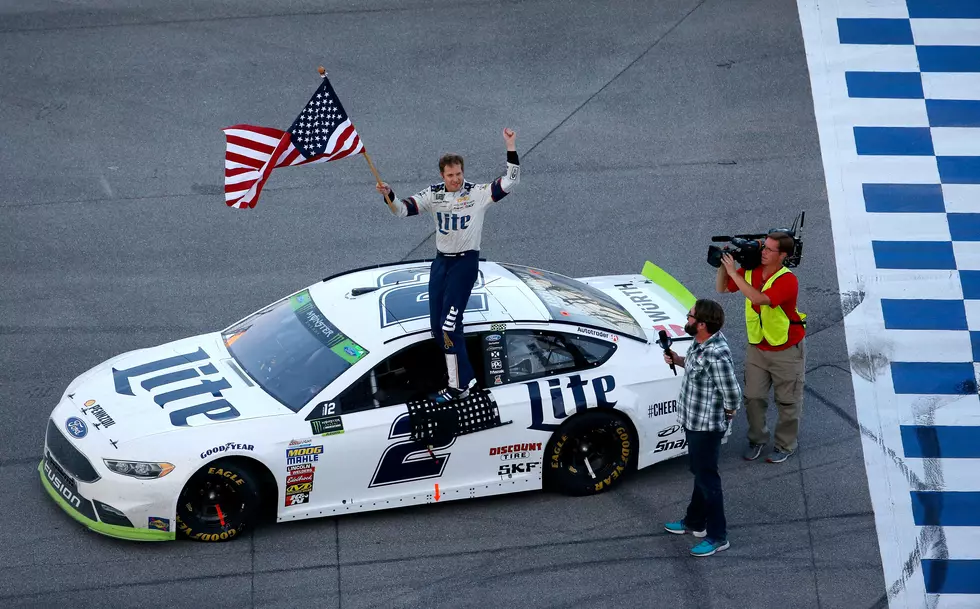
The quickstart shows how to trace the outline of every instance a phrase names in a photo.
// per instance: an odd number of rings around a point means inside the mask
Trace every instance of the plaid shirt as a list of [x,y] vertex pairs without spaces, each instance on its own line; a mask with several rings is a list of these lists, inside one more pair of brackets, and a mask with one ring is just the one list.
[[735,410],[739,408],[742,394],[737,380],[729,346],[723,334],[719,331],[701,344],[694,340],[686,355],[685,370],[678,402],[678,422],[686,429],[694,431],[726,431],[728,424],[724,415],[724,409]]

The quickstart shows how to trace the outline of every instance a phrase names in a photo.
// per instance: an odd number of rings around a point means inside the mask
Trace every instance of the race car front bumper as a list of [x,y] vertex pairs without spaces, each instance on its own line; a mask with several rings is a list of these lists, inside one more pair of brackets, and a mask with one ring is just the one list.
[[81,495],[62,479],[63,475],[46,455],[39,464],[38,470],[42,485],[57,505],[73,518],[95,532],[108,536],[122,539],[140,541],[170,541],[175,539],[175,533],[171,531],[162,531],[110,524],[100,521],[94,503]]

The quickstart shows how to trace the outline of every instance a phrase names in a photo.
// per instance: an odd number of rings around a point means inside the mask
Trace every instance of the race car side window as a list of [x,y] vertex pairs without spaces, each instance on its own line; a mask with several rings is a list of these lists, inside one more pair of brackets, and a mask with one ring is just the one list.
[[[388,357],[341,393],[336,400],[343,414],[406,403],[413,400],[423,399],[429,394],[446,386],[446,366],[442,348],[431,338],[409,346]],[[478,372],[482,364],[482,357],[478,350],[478,335],[467,335],[467,347],[474,367]],[[482,386],[482,378],[477,373],[478,384]]]
[[534,330],[504,331],[506,350],[506,382],[520,382],[557,374],[594,368],[603,364],[616,351],[616,343],[603,341],[589,337],[557,332]]

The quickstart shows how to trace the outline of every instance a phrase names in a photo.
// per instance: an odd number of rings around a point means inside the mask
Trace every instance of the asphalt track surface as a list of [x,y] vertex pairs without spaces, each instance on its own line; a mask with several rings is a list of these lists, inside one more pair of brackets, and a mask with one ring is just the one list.
[[[784,0],[533,1],[285,1],[63,2],[14,0],[0,6],[0,421],[0,606],[9,607],[631,607],[885,607],[885,590],[853,402],[821,163],[796,5]],[[303,285],[351,267],[432,255],[432,220],[392,218],[376,194],[362,158],[274,172],[255,210],[228,210],[222,199],[223,127],[241,122],[287,128],[319,82],[314,68],[323,63],[384,178],[405,195],[439,179],[435,159],[450,149],[466,156],[468,179],[487,181],[504,171],[503,126],[516,129],[523,170],[521,188],[488,216],[482,255],[581,276],[638,271],[647,258],[669,270],[698,295],[711,296],[714,272],[704,261],[709,236],[789,224],[801,208],[807,211],[801,306],[810,319],[801,453],[781,465],[742,462],[744,415],[721,458],[732,549],[705,560],[688,556],[691,540],[662,533],[662,522],[681,516],[693,483],[683,458],[642,471],[613,493],[577,500],[538,492],[264,527],[230,544],[141,544],[108,539],[82,529],[48,499],[37,478],[45,420],[70,379],[117,353],[219,328]],[[722,296],[730,321],[725,329],[742,367],[742,299]]]

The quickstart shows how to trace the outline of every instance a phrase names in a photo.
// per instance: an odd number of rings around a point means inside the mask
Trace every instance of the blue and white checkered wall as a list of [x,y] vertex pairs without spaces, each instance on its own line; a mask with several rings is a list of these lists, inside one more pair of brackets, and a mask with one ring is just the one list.
[[864,302],[845,322],[850,358],[861,363],[854,380],[859,419],[874,441],[865,438],[865,458],[891,606],[980,607],[980,295],[980,0],[798,0],[806,45],[824,161],[842,292]]

